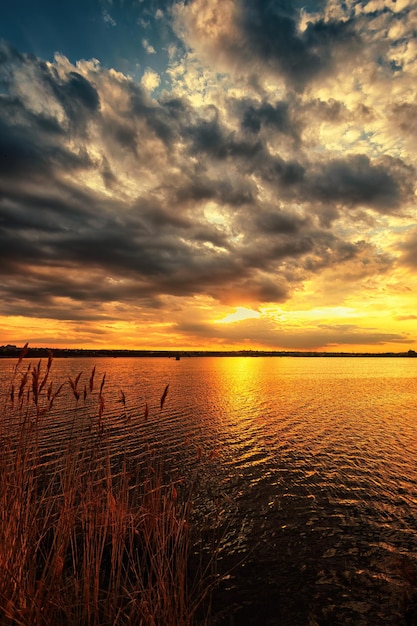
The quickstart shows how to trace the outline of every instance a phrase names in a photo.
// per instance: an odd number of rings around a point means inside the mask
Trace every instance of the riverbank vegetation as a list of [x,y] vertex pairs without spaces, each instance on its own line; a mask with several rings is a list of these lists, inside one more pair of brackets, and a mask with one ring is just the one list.
[[[249,349],[239,350],[153,350],[127,349],[109,349],[53,348],[55,358],[124,358],[138,358],[142,357],[153,358],[174,358],[213,357],[307,357],[316,358],[320,357],[335,358],[342,357],[363,358],[367,357],[374,358],[382,357],[399,358],[417,358],[417,352],[411,349],[405,352],[343,352],[311,351],[253,350]],[[16,358],[22,349],[13,345],[0,346],[0,358]],[[50,349],[46,347],[28,348],[28,355],[32,358],[47,358]]]
[[[0,625],[32,626],[185,626],[209,623],[210,593],[214,581],[215,547],[214,542],[204,563],[195,557],[196,533],[193,523],[193,481],[175,480],[165,472],[163,463],[148,445],[140,462],[132,462],[127,453],[115,454],[106,432],[105,417],[105,376],[96,381],[95,367],[88,376],[68,377],[65,383],[55,386],[52,375],[52,355],[46,362],[27,365],[22,353],[15,367],[1,406],[0,435]],[[66,426],[58,438],[53,434],[54,426],[61,417]],[[169,388],[165,387],[160,400],[162,410]],[[123,412],[125,397],[121,391],[120,405]],[[143,420],[148,418],[146,405]]]

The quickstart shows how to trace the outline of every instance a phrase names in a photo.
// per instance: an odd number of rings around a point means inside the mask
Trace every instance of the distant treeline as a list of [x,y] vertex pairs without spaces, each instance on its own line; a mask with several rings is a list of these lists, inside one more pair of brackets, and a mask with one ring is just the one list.
[[[52,352],[53,358],[95,357],[93,358],[110,357],[163,357],[167,358],[198,357],[287,357],[406,357],[417,357],[417,352],[413,350],[398,353],[390,352],[371,353],[367,352],[354,353],[344,352],[300,351],[278,351],[244,350],[231,351],[193,350],[189,351],[163,350],[93,349],[26,347],[25,358],[41,358],[48,357]],[[23,348],[12,345],[0,346],[0,357],[18,357],[22,352]]]

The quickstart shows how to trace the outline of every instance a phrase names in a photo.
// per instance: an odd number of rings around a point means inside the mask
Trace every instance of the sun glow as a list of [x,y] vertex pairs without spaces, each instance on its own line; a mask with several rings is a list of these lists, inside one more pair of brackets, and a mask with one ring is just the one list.
[[260,313],[251,309],[243,307],[236,307],[235,312],[227,315],[223,318],[215,322],[218,323],[232,323],[252,318],[260,318]]

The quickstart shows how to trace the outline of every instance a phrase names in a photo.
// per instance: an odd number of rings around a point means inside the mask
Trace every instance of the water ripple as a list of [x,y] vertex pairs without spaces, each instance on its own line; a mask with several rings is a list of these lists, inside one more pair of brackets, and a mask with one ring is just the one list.
[[[126,454],[132,462],[140,462],[145,445],[151,445],[163,455],[165,464],[184,474],[198,475],[202,489],[196,506],[209,507],[212,500],[222,500],[226,529],[218,558],[223,568],[231,571],[215,598],[219,609],[218,624],[230,624],[221,620],[233,589],[235,622],[241,625],[258,624],[255,606],[270,606],[271,615],[284,616],[279,623],[294,626],[337,624],[401,626],[406,624],[406,601],[409,597],[409,612],[417,585],[417,424],[415,416],[417,393],[416,360],[406,359],[394,364],[388,359],[192,359],[177,362],[167,359],[110,359],[97,362],[97,382],[106,371],[104,427],[115,459]],[[85,406],[73,406],[58,405],[57,417],[48,422],[42,443],[46,464],[56,441],[65,446],[84,432],[97,412],[97,402]],[[58,377],[75,376],[81,369],[83,385],[91,373],[92,361],[68,359],[55,363]],[[170,388],[162,411],[160,405],[160,396],[168,383]],[[126,408],[120,401],[121,388],[126,396]]]

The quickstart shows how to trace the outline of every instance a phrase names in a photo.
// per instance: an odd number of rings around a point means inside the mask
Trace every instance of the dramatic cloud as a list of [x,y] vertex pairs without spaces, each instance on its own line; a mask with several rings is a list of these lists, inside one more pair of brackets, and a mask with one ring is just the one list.
[[405,241],[399,244],[399,249],[403,252],[401,259],[402,262],[414,269],[417,269],[417,228],[415,228],[407,237]]
[[[203,0],[195,0],[191,3],[177,6],[177,28],[184,38],[210,63],[215,62],[221,70],[252,76],[258,74],[261,79],[281,78],[298,91],[302,90],[310,83],[337,70],[337,65],[343,57],[345,62],[354,60],[360,55],[364,43],[353,19],[316,17],[301,28],[300,17],[301,3],[284,0],[253,2],[246,0],[236,2],[232,0],[213,0],[207,3]],[[326,6],[324,2],[316,3],[318,8]]]
[[[0,308],[7,332],[6,342],[47,338],[49,343],[105,344],[110,346],[136,345],[135,335],[145,333],[147,347],[253,346],[279,349],[404,348],[414,345],[415,318],[407,285],[412,285],[417,270],[415,118],[417,43],[412,24],[417,24],[417,10],[409,3],[396,4],[322,1],[314,3],[314,12],[301,3],[282,0],[255,3],[244,0],[195,0],[154,9],[144,5],[142,32],[136,43],[148,53],[140,77],[101,64],[97,59],[71,61],[59,52],[50,60],[18,51],[4,40],[0,45]],[[156,51],[164,46],[151,39],[151,24],[157,24],[170,55],[164,68]],[[103,2],[101,17],[116,34],[122,15]],[[257,317],[230,323],[218,322],[239,307],[249,307]],[[18,330],[21,318],[32,320],[28,335]],[[42,332],[46,319],[51,331]]]

